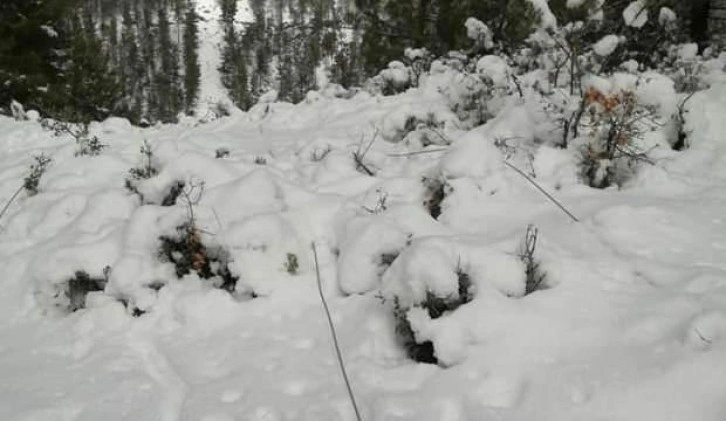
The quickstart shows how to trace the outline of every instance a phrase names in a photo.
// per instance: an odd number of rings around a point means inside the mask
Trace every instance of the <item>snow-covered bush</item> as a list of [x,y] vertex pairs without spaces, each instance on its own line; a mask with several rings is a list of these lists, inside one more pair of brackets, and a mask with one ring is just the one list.
[[429,70],[432,60],[432,54],[425,48],[407,48],[404,53],[408,67],[410,70],[411,87],[418,87],[422,75]]
[[[456,310],[463,305],[473,301],[474,291],[470,277],[460,266],[430,274],[432,285],[415,285],[416,289],[422,288],[424,290],[416,291],[416,297],[409,297],[402,291],[393,289],[384,292],[384,300],[390,300],[393,316],[395,320],[395,331],[399,340],[404,348],[408,357],[415,361],[424,363],[435,364],[439,363],[434,343],[430,340],[418,337],[416,332],[418,327],[416,320],[421,318],[418,313],[424,313],[420,315],[430,320],[434,320]],[[441,263],[442,256],[428,255],[433,260],[428,263]],[[433,279],[439,275],[440,279]]]
[[433,342],[429,340],[418,341],[409,318],[409,313],[422,311],[428,314],[429,319],[436,319],[448,312],[454,311],[462,305],[470,302],[472,298],[471,283],[468,275],[460,270],[456,270],[458,288],[457,293],[440,296],[435,295],[432,291],[427,291],[425,299],[408,309],[402,307],[399,300],[395,297],[393,307],[393,315],[396,321],[395,330],[405,349],[408,357],[415,361],[424,363],[439,364]]
[[675,88],[677,92],[691,93],[697,91],[707,89],[709,85],[705,79],[707,71],[706,63],[706,59],[698,53],[698,45],[694,43],[684,44],[673,45],[668,49],[668,53],[658,67],[659,71],[673,79],[675,83]]
[[584,144],[580,146],[582,155],[581,168],[583,178],[590,187],[604,188],[614,185],[621,186],[633,175],[640,163],[645,162],[652,163],[642,145],[644,131],[653,129],[658,125],[656,111],[654,107],[639,100],[635,92],[630,90],[603,91],[593,85],[586,89],[583,99],[585,110],[581,123],[586,131]]
[[391,221],[382,216],[376,215],[356,217],[347,223],[341,243],[337,266],[338,268],[340,288],[346,294],[359,294],[371,291],[379,286],[380,278],[388,267],[410,241],[410,235],[402,230]]
[[377,77],[372,79],[373,86],[377,89],[384,95],[393,95],[404,92],[412,86],[412,72],[402,61],[393,61],[388,64],[387,69],[382,70]]
[[408,357],[416,361],[450,366],[464,360],[467,344],[477,341],[475,331],[488,321],[479,318],[482,303],[488,300],[505,300],[509,297],[521,297],[525,295],[525,276],[524,265],[514,253],[488,247],[468,245],[456,240],[439,237],[430,237],[417,240],[403,250],[383,276],[381,293],[384,303],[392,315],[397,337]]
[[228,265],[230,256],[220,247],[211,247],[204,244],[202,240],[202,232],[193,222],[189,221],[176,228],[176,232],[171,235],[160,236],[159,257],[162,261],[172,263],[175,267],[175,274],[180,278],[194,272],[202,279],[212,280],[214,286],[229,292],[233,292],[239,278],[230,272]]
[[478,19],[470,17],[465,23],[467,37],[474,42],[474,51],[487,51],[493,49],[495,45],[494,43],[493,34],[489,27]]
[[18,102],[14,100],[12,100],[10,106],[11,114],[16,121],[22,121],[27,120],[27,116],[24,108],[23,105]]
[[230,292],[234,292],[239,277],[234,275],[229,268],[230,257],[228,252],[219,246],[209,246],[203,243],[203,232],[197,225],[194,213],[194,207],[199,201],[203,192],[203,184],[201,185],[192,185],[181,193],[186,201],[187,211],[187,218],[181,225],[177,226],[173,234],[160,236],[158,255],[163,262],[168,262],[174,265],[176,276],[180,278],[194,272],[202,279],[212,280],[213,286]]
[[445,110],[445,106],[432,109],[428,107],[422,108],[408,107],[391,113],[385,116],[379,129],[381,137],[388,142],[396,143],[403,142],[408,145],[413,146],[424,147],[433,144],[448,144],[449,142],[443,133],[445,128],[457,119]]
[[447,57],[436,60],[432,65],[431,73],[426,83],[426,88],[434,88],[446,98],[450,109],[462,123],[464,127],[474,127],[482,124],[495,117],[504,105],[504,99],[513,92],[512,72],[506,60],[498,56],[491,55],[469,58],[457,53],[450,53]]

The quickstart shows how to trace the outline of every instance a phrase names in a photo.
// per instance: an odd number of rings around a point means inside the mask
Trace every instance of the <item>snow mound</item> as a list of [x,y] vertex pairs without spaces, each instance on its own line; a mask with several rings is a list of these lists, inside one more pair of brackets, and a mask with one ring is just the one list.
[[644,0],[638,0],[630,3],[623,11],[623,18],[626,24],[627,25],[636,28],[642,28],[648,21],[648,14],[647,5]]

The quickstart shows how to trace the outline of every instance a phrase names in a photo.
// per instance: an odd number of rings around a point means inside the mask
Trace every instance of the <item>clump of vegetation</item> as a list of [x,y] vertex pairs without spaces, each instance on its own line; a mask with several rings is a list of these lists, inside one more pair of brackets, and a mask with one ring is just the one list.
[[580,166],[582,176],[591,187],[606,188],[614,185],[621,186],[633,175],[639,163],[655,164],[648,156],[648,151],[641,150],[638,144],[642,137],[644,128],[651,128],[657,124],[654,117],[655,113],[651,108],[639,104],[634,93],[630,91],[621,91],[614,93],[604,93],[592,87],[586,90],[584,94],[585,115],[583,122],[590,131],[589,140],[582,151]]
[[293,253],[287,253],[286,255],[285,268],[288,273],[293,276],[298,274],[299,268],[299,261],[297,255]]
[[158,171],[153,162],[153,152],[151,147],[147,140],[144,140],[140,150],[143,160],[142,166],[133,168],[129,172],[131,177],[136,180],[144,179],[148,179],[158,174]]
[[145,140],[140,149],[140,154],[141,152],[143,162],[141,166],[135,167],[129,170],[129,176],[125,180],[125,186],[127,190],[139,196],[143,204],[144,200],[144,196],[139,190],[137,184],[142,180],[149,179],[157,175],[158,171],[153,162],[153,153],[148,141]]
[[[393,304],[393,314],[395,321],[395,332],[400,342],[406,351],[408,357],[415,361],[430,364],[438,364],[438,358],[436,357],[434,344],[430,341],[417,341],[408,316],[410,308],[406,308],[401,305],[399,299],[395,298]],[[431,319],[436,319],[447,313],[454,311],[463,305],[472,301],[474,293],[470,276],[459,268],[456,273],[458,280],[458,293],[450,296],[439,296],[430,291],[427,291],[425,300],[412,306],[426,310]]]
[[524,240],[520,248],[519,257],[522,262],[525,266],[526,283],[525,290],[525,296],[537,291],[547,288],[546,279],[546,274],[541,268],[541,264],[535,257],[535,253],[537,245],[538,235],[538,229],[532,225],[528,225]]
[[215,150],[215,158],[218,159],[222,159],[228,157],[230,154],[230,150],[227,148],[222,147]]
[[426,187],[423,205],[424,205],[428,212],[434,219],[438,219],[442,212],[442,208],[441,206],[448,193],[450,193],[451,188],[446,181],[439,178],[434,178],[424,177],[422,181]]
[[164,235],[159,238],[160,244],[158,255],[162,261],[172,263],[175,267],[175,274],[180,278],[194,272],[202,279],[212,280],[214,286],[232,293],[240,277],[233,275],[228,266],[230,259],[228,253],[220,247],[209,247],[202,242],[202,231],[197,225],[194,213],[194,207],[201,198],[203,191],[203,184],[191,186],[180,193],[185,198],[188,212],[187,220],[176,228],[176,232],[172,235]]
[[57,305],[70,313],[77,311],[86,307],[86,297],[91,292],[104,291],[110,272],[110,267],[107,266],[103,272],[104,276],[100,278],[91,277],[88,273],[82,270],[76,271],[73,277],[69,279],[61,285],[55,298],[59,299]]
[[77,146],[75,156],[98,156],[108,145],[101,142],[101,140],[95,135],[90,135],[89,128],[89,124],[84,122],[80,123],[76,123],[59,121],[44,120],[42,123],[44,128],[52,130],[56,136],[67,134],[74,138]]
[[187,186],[184,181],[175,181],[170,188],[166,196],[162,199],[161,206],[167,207],[175,205],[177,200],[184,192]]
[[227,252],[219,247],[209,247],[204,244],[201,237],[201,231],[190,220],[177,227],[174,235],[160,237],[159,257],[163,261],[172,263],[175,267],[175,274],[180,278],[194,272],[202,279],[212,280],[214,286],[229,292],[234,292],[239,277],[232,274],[228,266],[230,260]]
[[35,161],[30,167],[30,174],[24,178],[23,187],[30,197],[38,193],[39,184],[43,175],[52,161],[51,158],[41,153],[42,154],[34,156]]

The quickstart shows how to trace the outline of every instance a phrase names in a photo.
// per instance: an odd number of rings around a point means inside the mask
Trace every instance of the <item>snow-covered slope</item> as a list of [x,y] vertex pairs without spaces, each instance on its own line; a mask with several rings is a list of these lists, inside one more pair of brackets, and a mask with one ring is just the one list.
[[[466,133],[450,125],[443,130],[453,145],[421,147],[407,141],[397,143],[409,115],[433,115],[440,123],[454,119],[439,97],[414,90],[396,97],[321,98],[297,105],[263,104],[244,114],[197,126],[192,122],[141,130],[112,119],[91,128],[108,147],[97,157],[76,157],[73,139],[53,136],[37,123],[0,118],[0,203],[6,203],[22,182],[33,155],[42,151],[54,159],[34,197],[21,193],[0,221],[0,419],[9,421],[174,420],[354,420],[316,290],[311,242],[317,243],[323,280],[354,389],[365,420],[634,420],[726,420],[726,167],[725,86],[717,86],[692,98],[688,120],[692,149],[665,153],[657,166],[647,168],[625,189],[599,191],[581,185],[571,152],[532,143],[540,124],[522,108],[511,104],[491,123]],[[191,216],[183,195],[171,207],[158,205],[176,181],[186,181],[199,238],[211,249],[225,250],[225,261],[239,280],[233,295],[192,274],[177,280],[172,265],[159,258],[160,239]],[[433,321],[422,311],[413,322],[419,336],[434,343],[441,366],[411,362],[397,341],[390,296],[416,301],[421,285],[446,291],[458,271],[466,271],[474,287],[472,301]],[[519,149],[532,154],[531,170],[582,222],[574,223],[502,162],[507,153],[492,140],[504,136],[520,140]],[[546,273],[546,288],[524,296],[524,271],[517,255],[529,223],[540,228],[536,256]],[[103,292],[90,292],[83,309],[67,314],[63,286],[79,270],[108,281]],[[123,187],[130,168],[145,165],[138,148],[147,140],[159,175],[135,184],[145,201]],[[432,184],[424,180],[447,180],[437,221],[423,204]],[[363,155],[364,168],[356,168],[353,152]]]
[[199,46],[198,51],[200,62],[200,83],[196,114],[204,117],[217,103],[229,106],[231,102],[226,90],[222,85],[218,69],[221,64],[221,49],[223,38],[223,30],[219,21],[221,13],[219,2],[210,0],[196,2],[196,12],[199,17],[198,25],[199,35]]

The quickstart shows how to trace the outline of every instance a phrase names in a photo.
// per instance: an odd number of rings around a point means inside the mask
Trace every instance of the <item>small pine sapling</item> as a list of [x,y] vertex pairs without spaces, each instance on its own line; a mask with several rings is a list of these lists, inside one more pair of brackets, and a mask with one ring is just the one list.
[[24,179],[23,187],[29,196],[36,195],[39,191],[39,185],[41,178],[52,161],[51,158],[41,153],[42,154],[34,156],[35,161],[30,167],[30,173]]
[[298,256],[293,253],[287,253],[286,255],[285,268],[288,274],[293,275],[297,275],[299,270],[299,263]]
[[153,152],[151,147],[147,140],[144,140],[140,149],[141,154],[143,159],[143,163],[141,167],[132,168],[129,172],[132,178],[136,180],[145,179],[149,179],[154,176],[158,174],[158,170],[153,163]]
[[98,137],[94,135],[90,135],[88,123],[75,123],[55,121],[51,123],[45,123],[44,127],[53,131],[57,137],[66,134],[74,138],[77,145],[75,156],[98,156],[108,145],[102,143]]
[[526,296],[536,291],[548,288],[545,282],[546,278],[546,274],[541,268],[541,264],[535,257],[535,253],[537,245],[538,235],[538,228],[532,225],[528,225],[524,240],[520,248],[519,257],[522,262],[525,266],[525,277],[526,281],[525,292]]
[[140,197],[142,204],[144,201],[144,196],[139,190],[137,185],[139,181],[152,178],[159,173],[153,162],[153,152],[148,142],[145,139],[140,149],[143,162],[141,166],[132,168],[129,171],[129,176],[125,180],[125,185],[126,189]]

